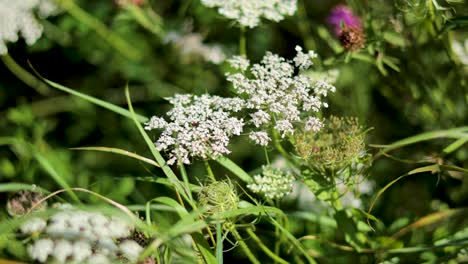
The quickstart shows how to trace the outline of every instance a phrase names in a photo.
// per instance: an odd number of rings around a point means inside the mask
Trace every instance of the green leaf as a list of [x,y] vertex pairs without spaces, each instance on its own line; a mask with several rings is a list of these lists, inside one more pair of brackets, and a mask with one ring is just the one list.
[[243,181],[247,183],[252,182],[252,177],[240,167],[232,161],[226,157],[222,156],[216,159],[216,161],[221,165],[230,171],[236,176]]
[[121,155],[127,156],[144,162],[157,167],[160,167],[158,163],[157,163],[153,160],[150,159],[128,151],[122,149],[106,147],[80,147],[76,148],[71,148],[71,150],[81,150],[96,151],[114,153]]

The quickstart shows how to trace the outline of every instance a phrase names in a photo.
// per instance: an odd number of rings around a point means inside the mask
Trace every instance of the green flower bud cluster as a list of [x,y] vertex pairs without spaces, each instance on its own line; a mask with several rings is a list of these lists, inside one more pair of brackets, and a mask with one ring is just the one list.
[[246,186],[253,192],[260,194],[270,199],[281,198],[288,194],[292,191],[293,183],[295,179],[291,173],[275,168],[271,166],[263,166],[263,170],[261,175],[254,176],[254,182]]
[[239,198],[232,183],[229,181],[216,181],[202,187],[202,189],[198,195],[198,201],[200,206],[206,210],[207,214],[216,216],[216,215],[225,211],[233,210],[238,208]]

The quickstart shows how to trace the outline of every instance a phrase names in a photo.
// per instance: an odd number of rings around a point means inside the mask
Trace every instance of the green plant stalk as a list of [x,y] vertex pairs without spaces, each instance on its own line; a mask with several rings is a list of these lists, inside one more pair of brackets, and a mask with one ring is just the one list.
[[213,182],[216,182],[216,180],[215,176],[207,159],[204,159],[203,161],[207,172],[208,174],[208,175]]
[[297,13],[299,18],[298,27],[298,28],[302,37],[304,41],[305,48],[308,50],[314,50],[316,49],[316,45],[315,41],[313,37],[311,37],[311,33],[309,29],[309,24],[307,21],[307,16],[305,4],[305,0],[300,2]]
[[253,231],[251,228],[247,228],[247,230],[246,230],[249,235],[257,244],[267,255],[275,261],[275,263],[287,264],[288,262],[279,257],[277,253],[276,254],[269,249]]
[[244,26],[241,26],[240,29],[239,50],[240,55],[246,57],[247,59],[246,44],[246,30]]
[[235,228],[232,228],[231,232],[237,241],[244,252],[252,263],[256,264],[260,264],[261,263],[255,256],[251,251],[238,232]]
[[[180,162],[178,165],[183,179],[183,181],[187,190],[191,190],[190,188],[190,184],[186,170],[184,164]],[[190,191],[187,193],[189,197],[193,202],[193,197],[191,191]]]
[[19,79],[42,95],[46,95],[50,93],[50,88],[46,85],[40,80],[33,75],[31,74],[23,68],[7,53],[7,54],[1,56],[1,59],[6,67]]
[[111,46],[117,50],[128,59],[136,61],[140,60],[143,56],[138,50],[125,40],[116,34],[111,31],[100,21],[96,18],[91,15],[81,8],[72,0],[56,0],[57,3],[72,16],[83,24],[87,26],[92,29]]
[[216,255],[217,263],[219,264],[223,264],[223,237],[221,224],[219,221],[216,225]]
[[283,147],[281,144],[278,133],[275,129],[272,129],[273,139],[273,143],[277,151],[292,165],[296,167],[299,167],[299,165],[291,156]]

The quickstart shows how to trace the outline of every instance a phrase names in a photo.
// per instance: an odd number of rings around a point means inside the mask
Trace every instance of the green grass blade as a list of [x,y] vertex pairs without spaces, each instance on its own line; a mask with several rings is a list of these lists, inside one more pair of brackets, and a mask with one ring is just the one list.
[[240,167],[232,161],[226,157],[222,156],[216,159],[216,161],[221,165],[230,171],[236,176],[243,181],[247,183],[252,181],[252,177]]
[[134,114],[134,110],[131,102],[128,85],[125,90],[125,94],[126,96],[129,109],[131,116],[134,121],[135,125],[144,139],[152,154],[156,160],[156,161],[160,166],[164,173],[172,183],[174,188],[195,208],[193,201],[189,199],[188,193],[191,190],[186,190],[184,185],[179,181],[177,177],[156,148],[155,148],[154,144],[147,134]]
[[161,167],[155,161],[150,159],[128,151],[121,149],[117,148],[103,147],[79,147],[75,148],[71,148],[71,150],[80,150],[93,151],[106,152],[113,153],[125,156],[139,160],[154,166],[159,167]]
[[6,183],[0,184],[0,192],[14,192],[24,190],[38,192],[45,194],[47,194],[50,192],[47,190],[42,188],[35,185],[26,184],[22,183],[16,183],[12,182],[10,183]]

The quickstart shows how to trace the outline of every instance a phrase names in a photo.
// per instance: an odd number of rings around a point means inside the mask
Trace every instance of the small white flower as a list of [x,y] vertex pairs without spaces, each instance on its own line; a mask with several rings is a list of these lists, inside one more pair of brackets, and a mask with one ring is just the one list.
[[4,0],[0,0],[0,55],[5,54],[8,52],[6,45],[7,42],[16,42],[21,34],[28,46],[33,44],[41,37],[43,29],[42,25],[37,20],[34,14],[34,9],[39,9],[39,14],[43,18],[53,14],[56,10],[52,2],[48,0],[24,0],[18,1]]
[[267,146],[271,139],[268,135],[268,133],[261,131],[257,132],[253,132],[249,134],[249,138],[257,144],[261,146]]
[[218,12],[228,18],[236,20],[240,25],[252,28],[257,26],[260,22],[260,18],[264,17],[265,18],[277,22],[283,20],[285,16],[295,14],[297,7],[297,0],[202,0],[201,3],[208,7],[214,7],[218,8]]
[[316,132],[320,130],[323,126],[323,124],[320,119],[319,119],[315,117],[309,117],[305,122],[304,128],[306,129],[304,130],[311,130]]
[[67,258],[71,256],[72,256],[74,250],[72,245],[69,241],[65,240],[62,239],[57,241],[53,252],[52,255],[59,263],[66,263]]
[[143,248],[136,242],[132,240],[124,240],[120,245],[120,249],[123,255],[129,260],[133,262],[136,261],[139,256],[143,250]]
[[270,119],[271,119],[269,114],[266,112],[262,110],[260,110],[252,114],[251,115],[252,121],[256,127],[259,127],[265,124],[269,123]]
[[76,241],[73,245],[73,260],[78,263],[81,263],[90,256],[91,256],[92,252],[92,250],[91,246],[88,241],[83,240],[79,240],[81,241]]
[[298,46],[296,46],[295,49],[297,51],[297,55],[296,56],[293,60],[295,64],[295,66],[302,70],[307,69],[312,65],[312,63],[311,59],[313,59],[317,57],[318,56],[314,51],[310,51],[306,54],[302,52],[302,47]]
[[175,107],[167,113],[170,120],[164,127],[162,132],[155,144],[158,150],[166,150],[170,151],[167,163],[171,165],[178,161],[183,163],[190,164],[190,158],[215,158],[221,155],[231,153],[227,147],[231,137],[239,135],[243,131],[244,121],[239,118],[233,117],[232,114],[241,110],[244,106],[244,101],[239,98],[222,98],[218,96],[213,96],[206,94],[201,96],[185,95],[176,95],[168,100]]
[[241,71],[245,71],[250,65],[250,63],[248,59],[244,56],[233,56],[232,58],[228,59],[229,64],[235,69],[237,69]]
[[30,234],[38,232],[42,232],[45,228],[47,224],[46,221],[40,218],[33,218],[21,225],[20,230],[22,233],[26,234]]
[[95,253],[90,257],[88,258],[87,263],[100,264],[107,264],[111,263],[111,262],[107,256],[103,254],[99,253]]
[[41,239],[39,240],[38,240],[28,247],[28,253],[30,257],[34,260],[36,260],[42,263],[46,262],[47,259],[49,255],[53,253],[54,249],[54,242],[50,239]]

